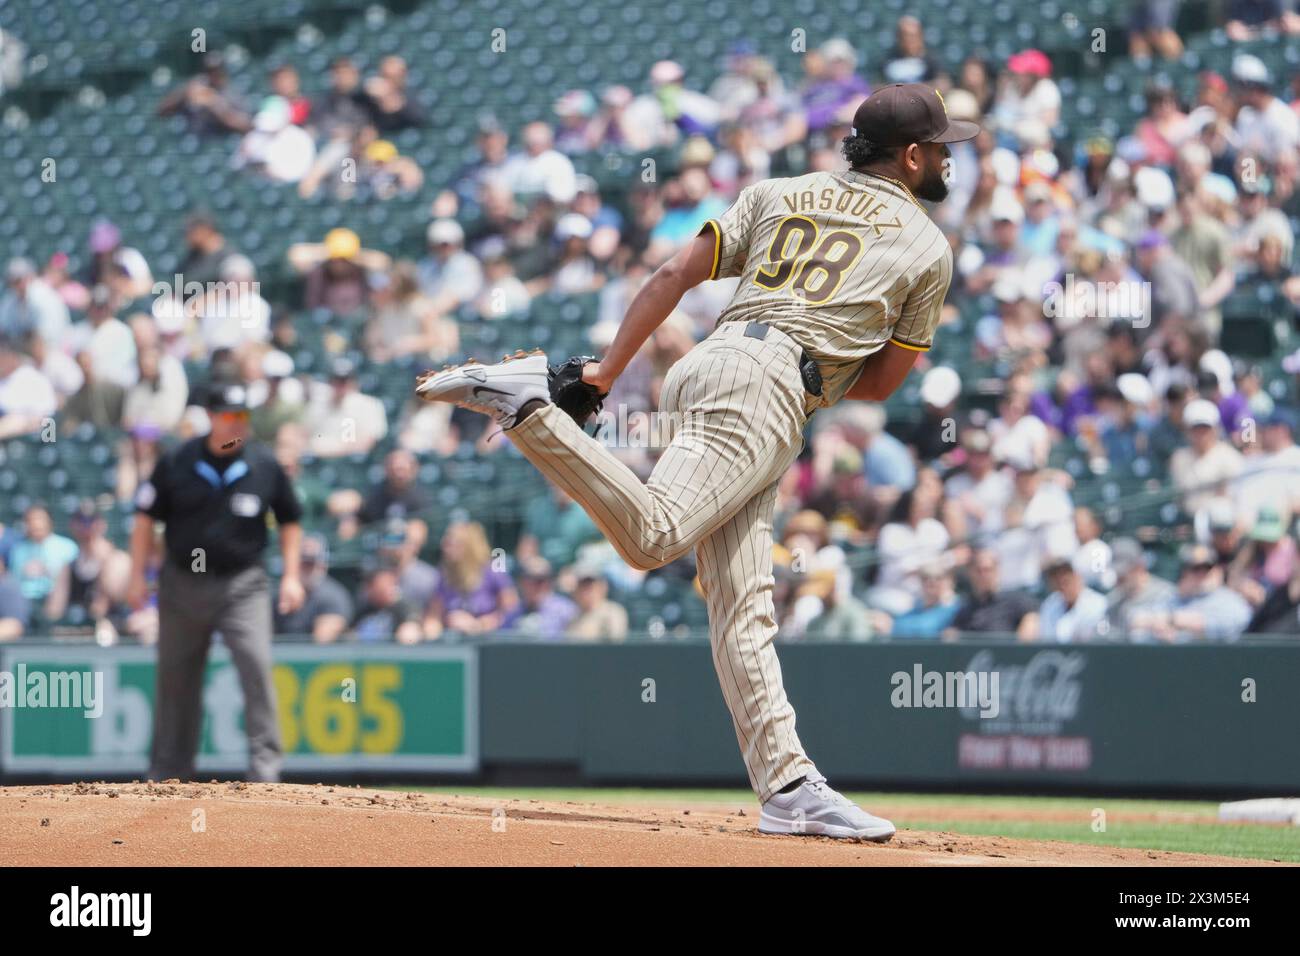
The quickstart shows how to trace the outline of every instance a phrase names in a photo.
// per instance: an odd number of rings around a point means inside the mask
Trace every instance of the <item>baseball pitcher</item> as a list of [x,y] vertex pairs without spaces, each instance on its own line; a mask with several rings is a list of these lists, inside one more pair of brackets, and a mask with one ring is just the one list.
[[[421,376],[416,391],[426,400],[451,402],[493,415],[528,460],[583,507],[630,566],[655,569],[694,549],[707,605],[715,666],[752,785],[762,805],[759,828],[764,833],[803,833],[886,842],[896,832],[892,822],[868,814],[828,786],[798,739],[773,642],[777,632],[773,602],[772,523],[778,481],[803,448],[803,429],[812,412],[844,399],[882,401],[895,391],[932,339],[951,278],[952,256],[948,242],[918,200],[943,201],[948,143],[974,138],[977,125],[949,119],[940,94],[923,84],[895,84],[878,91],[860,105],[842,149],[851,169],[755,183],[652,276],[634,299],[612,345],[601,360],[574,359],[549,369],[544,355],[519,353],[497,365],[468,364]],[[739,285],[712,334],[669,370],[659,404],[678,426],[646,483],[580,427],[630,360],[690,288],[706,280],[739,276]]]

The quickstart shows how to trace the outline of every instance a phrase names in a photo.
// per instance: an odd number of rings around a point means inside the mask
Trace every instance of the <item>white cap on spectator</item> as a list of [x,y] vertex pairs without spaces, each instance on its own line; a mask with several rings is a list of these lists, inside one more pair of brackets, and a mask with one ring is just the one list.
[[1204,426],[1217,427],[1220,423],[1220,414],[1217,407],[1213,402],[1203,399],[1195,399],[1187,404],[1184,410],[1183,417],[1185,427]]
[[1211,372],[1217,379],[1220,391],[1225,395],[1232,394],[1236,392],[1232,363],[1231,359],[1221,349],[1212,349],[1205,352],[1201,358],[1198,366],[1199,370]]
[[277,379],[288,378],[293,374],[295,366],[292,358],[286,353],[280,350],[271,350],[264,355],[261,366],[263,375],[269,379]]
[[1006,304],[1020,302],[1024,297],[1021,285],[1012,276],[1004,274],[994,282],[991,291],[995,299],[1000,303]]
[[163,335],[171,335],[180,333],[183,329],[185,324],[185,312],[183,303],[171,295],[161,295],[156,297],[151,307],[151,311],[159,333]]
[[427,243],[432,244],[448,243],[458,245],[464,242],[464,231],[458,222],[453,219],[442,218],[432,221],[427,230]]
[[684,77],[684,70],[680,64],[671,60],[660,60],[653,65],[650,72],[650,79],[653,85],[663,85],[678,82]]
[[36,274],[35,267],[31,260],[21,257],[16,257],[8,261],[6,269],[6,280],[11,282],[19,279],[28,278]]
[[857,60],[857,52],[850,42],[843,38],[837,37],[827,41],[820,47],[819,52],[826,61],[831,62],[840,61],[851,62],[856,68]]
[[1135,405],[1147,406],[1154,400],[1154,390],[1149,380],[1143,375],[1139,373],[1126,373],[1119,376],[1116,383],[1117,387],[1125,401]]
[[1211,173],[1206,175],[1202,180],[1202,186],[1208,194],[1230,205],[1235,205],[1238,197],[1236,186],[1231,179],[1220,174]]
[[563,241],[573,238],[588,239],[592,234],[593,230],[591,222],[583,215],[576,213],[568,213],[561,217],[557,223],[555,230],[556,239]]
[[925,403],[936,408],[944,408],[956,400],[961,391],[962,384],[959,374],[953,369],[947,366],[935,365],[924,375],[920,389],[920,396]]
[[1272,81],[1270,71],[1260,58],[1251,54],[1239,54],[1232,60],[1231,74],[1233,79],[1240,83],[1256,84],[1268,86]]
[[1012,196],[1004,192],[996,192],[989,206],[990,217],[994,222],[1007,221],[1017,224],[1023,223],[1024,211],[1020,203]]
[[1019,184],[1021,163],[1019,156],[1011,150],[1004,147],[997,147],[990,155],[990,161],[997,181],[1001,186],[1014,187]]
[[222,263],[220,269],[220,278],[224,281],[232,282],[245,281],[253,281],[256,275],[256,271],[253,263],[248,257],[238,254],[227,257]]
[[1149,209],[1160,210],[1169,208],[1175,201],[1175,190],[1173,181],[1165,171],[1156,167],[1144,166],[1133,175],[1138,200]]
[[945,102],[949,118],[970,121],[979,121],[981,114],[978,101],[974,94],[969,91],[957,87],[945,95]]

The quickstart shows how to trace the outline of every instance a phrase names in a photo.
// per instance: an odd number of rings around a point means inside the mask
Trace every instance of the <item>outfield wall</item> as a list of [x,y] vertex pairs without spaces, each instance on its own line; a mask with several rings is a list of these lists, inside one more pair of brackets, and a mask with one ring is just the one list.
[[[901,642],[884,644],[794,644],[780,649],[788,692],[797,710],[799,735],[822,771],[843,786],[1190,792],[1295,795],[1300,787],[1300,646],[1038,646]],[[388,775],[399,779],[530,780],[584,784],[745,786],[734,734],[718,690],[707,642],[601,646],[502,644],[418,647],[277,645],[275,673],[288,774],[313,778]],[[24,643],[0,647],[0,673],[8,677],[9,700],[0,709],[0,773],[7,779],[143,776],[147,766],[154,675],[152,650]],[[245,758],[237,677],[227,655],[217,651],[207,674],[200,774],[238,774]],[[88,675],[85,688],[101,683],[97,717],[78,707],[51,706],[55,682],[47,680],[47,698],[36,700],[33,674]],[[20,677],[27,688],[25,701],[14,699]]]

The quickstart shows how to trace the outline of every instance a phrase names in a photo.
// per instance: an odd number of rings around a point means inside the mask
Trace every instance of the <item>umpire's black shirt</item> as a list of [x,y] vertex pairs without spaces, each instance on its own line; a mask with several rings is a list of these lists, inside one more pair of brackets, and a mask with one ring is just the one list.
[[206,448],[206,438],[201,436],[172,449],[160,458],[149,481],[138,487],[135,502],[137,510],[166,524],[164,539],[168,558],[181,569],[192,571],[195,549],[203,549],[207,572],[227,575],[259,563],[268,539],[267,512],[271,511],[280,525],[299,522],[302,511],[289,479],[267,447],[256,442],[246,442],[230,455],[216,456]]

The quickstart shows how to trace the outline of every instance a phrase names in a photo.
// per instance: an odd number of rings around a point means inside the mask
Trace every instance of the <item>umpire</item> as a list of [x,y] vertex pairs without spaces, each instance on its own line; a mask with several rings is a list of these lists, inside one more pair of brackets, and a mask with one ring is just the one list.
[[193,779],[203,717],[203,676],[212,634],[218,631],[231,654],[242,688],[252,781],[278,781],[282,757],[271,668],[272,618],[268,579],[261,563],[268,536],[268,510],[279,524],[284,567],[279,592],[280,612],[289,614],[302,604],[304,593],[300,578],[301,510],[290,481],[268,448],[249,439],[249,414],[242,385],[216,385],[209,393],[210,433],[169,450],[159,460],[150,479],[139,486],[135,502],[137,511],[131,539],[132,575],[127,601],[139,610],[146,601],[146,573],[154,541],[154,521],[165,522],[164,549],[158,584],[159,639],[150,779]]

